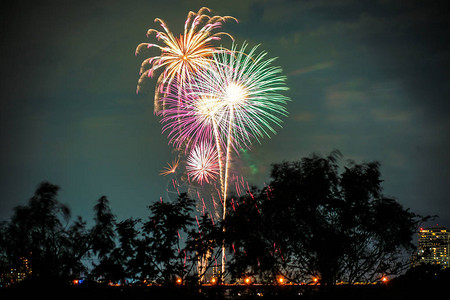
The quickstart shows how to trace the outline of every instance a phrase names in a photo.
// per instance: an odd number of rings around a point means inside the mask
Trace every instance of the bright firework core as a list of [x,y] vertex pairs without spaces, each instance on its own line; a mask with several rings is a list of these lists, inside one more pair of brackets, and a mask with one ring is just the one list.
[[247,96],[247,89],[235,82],[232,82],[226,87],[225,92],[225,100],[230,104],[241,104],[246,100]]
[[187,159],[186,169],[188,172],[188,177],[193,179],[201,183],[205,180],[208,184],[210,180],[214,181],[216,177],[219,173],[219,168],[217,156],[217,151],[211,144],[202,142],[195,147]]
[[[220,40],[223,35],[233,38],[225,32],[213,32],[228,20],[238,21],[234,17],[209,16],[210,10],[203,6],[197,13],[189,11],[185,24],[183,34],[176,38],[162,19],[156,18],[155,22],[159,23],[164,30],[148,29],[147,36],[154,34],[161,44],[141,43],[136,50],[136,54],[142,50],[154,47],[160,50],[160,55],[148,57],[141,65],[137,91],[145,77],[153,77],[156,72],[161,71],[155,89],[155,111],[162,116],[163,132],[167,131],[171,143],[179,149],[185,148],[186,153],[190,152],[186,160],[186,169],[189,181],[212,184],[219,178],[223,210],[222,220],[226,218],[228,189],[231,165],[231,152],[250,147],[253,140],[258,141],[271,133],[275,134],[272,124],[281,126],[282,120],[278,117],[287,115],[285,105],[289,98],[278,93],[288,89],[284,82],[286,77],[281,75],[282,69],[271,65],[275,58],[265,60],[266,52],[256,53],[257,45],[246,54],[247,43],[242,44],[240,51],[234,43],[230,50],[215,47],[211,42]],[[161,171],[161,175],[176,174],[179,163],[178,159]],[[225,243],[222,242],[222,282],[225,275]],[[200,262],[200,270],[206,270],[208,258]],[[251,285],[251,278],[246,278],[245,282]],[[176,283],[183,284],[182,279],[178,278]]]
[[200,115],[206,117],[212,118],[219,108],[219,104],[220,104],[217,98],[211,97],[203,97],[196,103],[197,105],[197,109]]

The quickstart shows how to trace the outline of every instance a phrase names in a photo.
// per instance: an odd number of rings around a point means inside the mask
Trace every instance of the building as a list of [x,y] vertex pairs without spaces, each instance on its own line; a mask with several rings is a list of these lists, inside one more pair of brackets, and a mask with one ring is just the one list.
[[418,250],[417,254],[414,259],[413,264],[415,266],[422,264],[433,264],[443,266],[441,267],[446,268],[450,266],[450,231],[445,227],[436,225],[432,227],[426,228],[421,228],[418,234]]
[[31,276],[32,272],[31,266],[29,261],[26,257],[21,257],[18,266],[15,268],[11,268],[9,272],[2,274],[0,274],[0,287],[5,287],[14,284],[18,283]]

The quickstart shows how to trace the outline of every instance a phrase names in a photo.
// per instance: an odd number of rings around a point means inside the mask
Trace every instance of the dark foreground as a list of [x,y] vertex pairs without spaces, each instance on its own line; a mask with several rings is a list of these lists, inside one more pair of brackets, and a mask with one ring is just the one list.
[[372,285],[311,286],[294,286],[290,285],[282,286],[218,286],[196,287],[179,286],[165,287],[158,286],[144,287],[135,287],[125,286],[113,287],[96,284],[84,284],[77,286],[60,285],[32,282],[24,283],[14,286],[0,289],[0,299],[61,299],[65,300],[78,299],[119,300],[162,299],[166,300],[201,299],[215,299],[219,300],[232,299],[293,299],[304,300],[339,299],[355,300],[390,299],[400,300],[405,299],[426,299],[441,294],[450,283],[450,282],[423,282],[419,283],[393,282],[388,284]]

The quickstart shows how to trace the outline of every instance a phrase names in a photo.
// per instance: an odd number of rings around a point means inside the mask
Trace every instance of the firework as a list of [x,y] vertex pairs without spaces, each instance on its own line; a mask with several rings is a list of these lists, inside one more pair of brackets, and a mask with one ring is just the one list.
[[287,112],[285,106],[289,98],[279,93],[288,89],[285,84],[285,76],[281,76],[282,69],[271,65],[275,58],[265,60],[266,52],[255,53],[258,46],[254,47],[246,54],[246,43],[238,50],[234,44],[230,51],[215,53],[210,68],[202,69],[198,74],[193,89],[198,98],[216,98],[220,104],[220,111],[216,114],[218,118],[216,122],[221,131],[222,143],[226,141],[225,158],[223,198],[225,201],[227,194],[227,182],[230,165],[230,157],[232,147],[237,152],[243,148],[248,148],[253,140],[260,142],[261,138],[276,132],[272,125],[281,126],[281,116],[286,116]]
[[[281,68],[272,65],[274,58],[267,59],[264,51],[257,53],[257,46],[248,50],[245,42],[239,50],[234,43],[230,50],[214,47],[213,42],[220,39],[225,35],[233,38],[225,32],[215,32],[229,19],[237,21],[234,17],[209,16],[210,10],[202,7],[198,12],[189,12],[185,24],[183,33],[177,39],[164,22],[158,18],[154,21],[160,24],[163,30],[148,29],[147,36],[154,34],[161,45],[149,43],[141,43],[136,50],[136,54],[145,48],[158,48],[161,54],[145,59],[141,66],[138,90],[144,79],[159,73],[155,90],[155,112],[159,112],[162,117],[163,131],[168,134],[169,140],[177,149],[187,154],[186,167],[188,181],[205,182],[218,189],[214,182],[219,176],[220,184],[219,199],[222,203],[223,212],[222,219],[226,216],[227,193],[229,182],[232,154],[250,147],[254,141],[260,142],[264,138],[276,133],[275,128],[283,123],[281,118],[288,114],[285,107],[289,98],[280,93],[288,89]],[[177,159],[160,173],[166,175],[175,173],[179,163]],[[222,276],[225,272],[225,246],[222,244]],[[203,203],[203,212],[206,206],[202,197],[198,194]],[[236,185],[236,190],[241,193],[240,185]],[[215,212],[217,207],[213,201]]]
[[214,135],[219,133],[218,125],[224,119],[221,118],[223,102],[213,95],[205,97],[199,97],[196,91],[185,89],[181,95],[178,94],[178,87],[176,83],[169,87],[169,91],[163,99],[166,104],[163,117],[160,122],[164,124],[162,131],[168,133],[169,142],[179,149],[184,148],[186,152],[193,146],[198,144],[203,141],[209,141],[215,138]]
[[167,176],[165,175],[169,175],[175,173],[177,168],[178,168],[179,164],[179,160],[178,158],[174,160],[173,159],[172,164],[168,163],[168,166],[163,169],[160,173],[160,175]]
[[225,136],[230,137],[227,142],[231,142],[233,147],[237,151],[243,148],[248,148],[254,140],[258,141],[265,136],[269,137],[276,132],[273,125],[280,126],[282,122],[280,117],[288,115],[285,106],[289,98],[279,93],[288,90],[285,84],[286,77],[281,75],[282,69],[271,65],[276,58],[265,59],[267,52],[256,53],[258,46],[253,48],[246,54],[247,43],[238,50],[234,44],[230,51],[215,53],[213,61],[211,66],[200,71],[193,92],[202,98],[209,98],[214,97],[220,101],[221,105],[220,120],[218,121]]
[[208,183],[215,180],[219,172],[217,153],[216,149],[209,143],[201,142],[192,151],[187,159],[186,169],[189,177],[201,184],[204,180]]
[[[162,121],[164,124],[163,131],[169,131],[169,141],[179,148],[185,146],[186,152],[190,145],[196,145],[201,142],[214,140],[217,152],[223,199],[227,197],[227,180],[230,167],[231,148],[237,152],[241,149],[249,147],[253,139],[259,142],[262,137],[275,133],[274,125],[281,126],[281,117],[287,114],[285,107],[288,98],[279,93],[288,89],[285,85],[285,77],[281,75],[282,69],[271,65],[274,59],[265,59],[266,52],[256,53],[257,46],[253,48],[246,54],[246,43],[238,50],[234,44],[230,51],[215,53],[209,66],[198,70],[181,95],[178,91],[178,81],[169,86],[167,96],[163,97],[167,105]],[[223,155],[225,152],[225,167],[222,166]]]
[[145,77],[153,77],[156,71],[160,69],[165,69],[158,78],[155,93],[155,112],[159,111],[159,94],[164,94],[167,86],[171,84],[174,79],[178,79],[181,91],[185,82],[189,79],[192,74],[207,66],[213,53],[218,49],[212,45],[212,41],[221,39],[221,36],[226,35],[232,37],[227,33],[223,32],[213,33],[214,30],[220,28],[223,22],[231,19],[237,21],[234,17],[226,16],[213,16],[211,17],[205,14],[210,12],[209,8],[203,7],[197,13],[190,11],[187,17],[184,28],[184,33],[178,38],[175,37],[163,20],[156,18],[154,21],[159,23],[164,30],[160,31],[153,29],[148,29],[147,36],[155,34],[156,38],[164,44],[163,46],[151,43],[141,43],[136,50],[136,55],[143,49],[155,47],[161,50],[160,55],[148,58],[143,61],[140,72],[141,76],[138,82],[138,91],[141,84]]
[[[182,98],[172,92],[170,113],[162,121],[167,123],[164,130],[171,129],[169,135],[173,143],[180,146],[182,141],[193,141],[194,144],[204,140],[215,140],[220,174],[223,205],[223,218],[225,220],[229,171],[231,167],[231,153],[233,149],[237,152],[241,149],[250,147],[253,140],[259,141],[264,137],[276,132],[273,126],[282,126],[280,117],[288,115],[285,106],[289,98],[279,93],[288,89],[285,84],[285,77],[281,75],[282,69],[271,65],[274,59],[266,59],[266,52],[256,53],[257,47],[252,48],[248,53],[244,52],[248,46],[244,43],[239,50],[234,44],[230,51],[223,51],[219,53],[214,53],[212,61],[208,67],[199,69]],[[225,272],[225,247],[222,251],[222,272]],[[224,152],[225,167],[222,162]]]
[[[288,89],[285,85],[285,77],[281,75],[281,68],[272,66],[273,59],[265,59],[266,52],[256,53],[257,47],[253,48],[245,55],[246,46],[245,42],[239,51],[234,44],[230,51],[214,54],[212,65],[208,68],[202,69],[197,80],[197,95],[202,98],[216,97],[222,103],[219,123],[225,126],[226,130],[221,126],[223,134],[226,138],[225,165],[223,179],[223,212],[222,219],[225,220],[227,199],[228,181],[232,147],[236,151],[249,146],[254,138],[259,142],[261,138],[275,132],[272,123],[281,127],[281,119],[278,117],[288,115],[285,106],[288,98],[278,93]],[[225,274],[225,246],[222,245],[222,273]]]
[[201,143],[214,141],[217,153],[221,190],[223,187],[222,144],[223,140],[219,134],[224,130],[220,130],[224,119],[220,116],[223,112],[223,101],[219,101],[219,99],[213,96],[207,97],[199,97],[197,93],[198,89],[194,88],[195,82],[191,82],[186,88],[183,94],[179,95],[176,84],[170,86],[170,92],[163,98],[166,103],[166,108],[161,122],[165,124],[163,127],[163,132],[168,132],[169,142],[179,149],[184,148],[186,153],[192,147]]

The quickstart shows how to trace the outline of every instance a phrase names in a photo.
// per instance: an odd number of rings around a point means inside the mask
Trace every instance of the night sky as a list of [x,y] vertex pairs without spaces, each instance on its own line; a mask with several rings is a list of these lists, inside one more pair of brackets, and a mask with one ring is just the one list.
[[[385,194],[395,198],[406,208],[423,215],[440,215],[433,223],[450,226],[450,28],[448,19],[449,1],[363,1],[359,0],[275,1],[182,1],[105,1],[54,0],[50,1],[14,1],[14,7],[2,2],[1,14],[0,149],[0,221],[11,218],[14,206],[26,204],[41,181],[49,181],[60,186],[59,200],[71,208],[73,216],[79,215],[88,220],[92,219],[92,208],[102,195],[107,196],[118,219],[148,216],[147,206],[164,197],[170,178],[158,174],[175,156],[159,121],[153,113],[153,96],[156,79],[149,79],[142,92],[136,95],[139,67],[145,56],[134,56],[138,43],[156,41],[146,37],[147,28],[160,28],[152,21],[157,17],[164,19],[175,34],[181,33],[188,11],[207,6],[217,15],[230,15],[238,18],[239,24],[231,22],[224,25],[223,30],[232,34],[239,45],[246,40],[251,45],[261,44],[260,49],[268,51],[270,57],[278,57],[275,64],[281,66],[288,78],[289,114],[278,134],[257,144],[241,158],[241,173],[251,184],[262,187],[269,179],[270,165],[285,160],[297,160],[314,152],[325,155],[338,148],[345,158],[359,162],[380,161]],[[230,46],[230,40],[224,37],[222,45]]]

